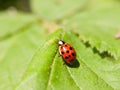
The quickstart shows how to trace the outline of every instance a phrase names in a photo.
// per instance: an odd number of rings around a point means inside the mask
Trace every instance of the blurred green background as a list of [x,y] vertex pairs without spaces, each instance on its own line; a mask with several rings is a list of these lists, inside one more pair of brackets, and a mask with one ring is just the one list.
[[[120,36],[120,0],[0,0],[0,90],[120,90]],[[71,67],[65,64],[65,65],[61,64],[65,61],[59,56],[58,47],[58,40],[61,39],[70,44],[75,48],[77,56],[76,58],[80,66],[76,67],[75,66]],[[115,36],[118,35],[118,38]]]
[[30,4],[30,0],[0,0],[0,10],[2,11],[10,8],[13,7],[17,9],[22,11],[29,12],[31,11]]

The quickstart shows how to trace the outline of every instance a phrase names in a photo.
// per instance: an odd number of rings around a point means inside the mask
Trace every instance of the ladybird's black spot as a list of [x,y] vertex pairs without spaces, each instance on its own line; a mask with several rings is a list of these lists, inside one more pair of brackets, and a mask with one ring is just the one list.
[[69,50],[67,50],[66,53],[69,53]]
[[74,48],[70,47],[70,51],[71,50]]
[[71,57],[71,55],[68,56]]
[[61,53],[64,54],[63,50]]
[[68,59],[67,55],[65,58],[66,59]]
[[64,46],[67,47],[67,45]]
[[75,56],[74,52],[73,54],[72,52],[72,56]]

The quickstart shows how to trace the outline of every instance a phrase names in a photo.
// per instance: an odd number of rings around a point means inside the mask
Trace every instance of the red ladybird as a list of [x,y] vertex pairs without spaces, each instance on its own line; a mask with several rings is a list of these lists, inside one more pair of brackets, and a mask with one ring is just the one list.
[[64,42],[65,41],[60,40],[58,41],[59,47],[59,52],[65,62],[70,65],[74,65],[73,64],[76,58],[76,53],[73,47],[69,44]]

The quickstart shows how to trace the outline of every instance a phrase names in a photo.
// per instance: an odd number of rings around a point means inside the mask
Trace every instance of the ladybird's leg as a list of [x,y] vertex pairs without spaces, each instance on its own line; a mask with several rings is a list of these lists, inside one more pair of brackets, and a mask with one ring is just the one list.
[[62,55],[59,53],[57,53],[57,56],[60,57]]
[[60,49],[61,45],[58,49],[58,53],[59,51],[58,56],[60,57],[62,55]]

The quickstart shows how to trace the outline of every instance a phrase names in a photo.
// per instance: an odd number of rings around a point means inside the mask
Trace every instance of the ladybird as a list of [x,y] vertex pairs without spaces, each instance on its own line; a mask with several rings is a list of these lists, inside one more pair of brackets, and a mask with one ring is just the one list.
[[66,64],[73,65],[74,62],[76,58],[76,53],[74,48],[69,44],[64,42],[65,41],[60,40],[58,41],[59,47],[59,53],[62,57]]

